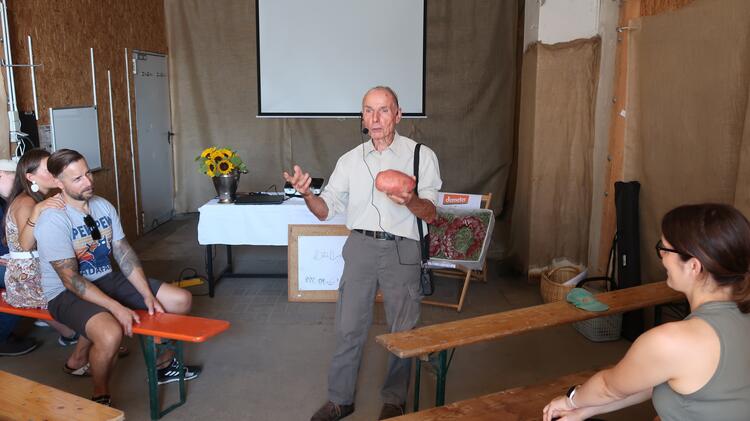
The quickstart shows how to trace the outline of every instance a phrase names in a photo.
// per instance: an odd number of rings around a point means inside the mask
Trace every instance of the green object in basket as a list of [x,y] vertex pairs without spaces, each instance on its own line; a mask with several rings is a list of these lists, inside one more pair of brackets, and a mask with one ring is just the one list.
[[608,310],[609,306],[599,301],[588,291],[582,288],[574,288],[566,295],[566,300],[578,308],[588,311],[595,312],[602,312]]

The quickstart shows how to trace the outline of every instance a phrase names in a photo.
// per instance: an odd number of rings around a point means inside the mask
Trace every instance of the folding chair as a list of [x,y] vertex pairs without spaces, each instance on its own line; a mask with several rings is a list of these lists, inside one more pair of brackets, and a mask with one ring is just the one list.
[[[444,264],[431,264],[428,260],[428,266],[433,268],[433,275],[459,279],[463,279],[463,285],[458,294],[458,303],[452,303],[426,299],[421,302],[425,304],[451,308],[455,308],[457,312],[461,312],[464,301],[469,288],[470,281],[473,279],[478,281],[487,282],[487,264],[485,260],[482,270],[473,270],[457,264],[450,268],[446,268]],[[459,207],[473,209],[489,209],[492,197],[492,193],[481,195],[450,193],[439,192],[438,205],[444,207]]]

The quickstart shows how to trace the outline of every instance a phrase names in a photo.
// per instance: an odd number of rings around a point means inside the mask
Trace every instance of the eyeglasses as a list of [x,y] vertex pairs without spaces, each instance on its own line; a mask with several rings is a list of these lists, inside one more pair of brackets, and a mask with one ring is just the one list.
[[669,252],[678,254],[684,256],[689,257],[693,257],[689,254],[675,249],[668,248],[664,246],[662,241],[661,239],[656,243],[655,247],[656,253],[658,258],[661,260],[663,256],[662,257],[662,252]]
[[95,221],[91,215],[86,215],[83,219],[83,220],[90,232],[93,239],[96,241],[100,240],[102,238],[101,233],[98,227],[97,226]]

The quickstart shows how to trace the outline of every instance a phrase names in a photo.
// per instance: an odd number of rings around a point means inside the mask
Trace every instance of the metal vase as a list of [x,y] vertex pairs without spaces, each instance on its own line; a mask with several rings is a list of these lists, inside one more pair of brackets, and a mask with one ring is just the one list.
[[240,172],[234,169],[231,173],[224,175],[220,175],[212,177],[214,186],[218,195],[218,203],[233,203],[236,198],[236,193],[240,176]]

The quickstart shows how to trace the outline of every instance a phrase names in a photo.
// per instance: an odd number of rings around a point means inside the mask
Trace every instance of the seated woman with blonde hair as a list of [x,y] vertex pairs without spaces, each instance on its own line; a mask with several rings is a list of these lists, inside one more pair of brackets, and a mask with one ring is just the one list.
[[597,414],[613,411],[651,399],[662,421],[720,420],[750,420],[750,275],[750,223],[736,208],[721,204],[682,205],[664,215],[661,226],[662,236],[655,249],[667,272],[667,285],[686,295],[692,313],[683,320],[657,326],[641,335],[633,344],[623,359],[615,367],[598,372],[582,385],[571,387],[567,395],[552,400],[543,410],[543,421],[558,419],[562,421],[582,420]]

